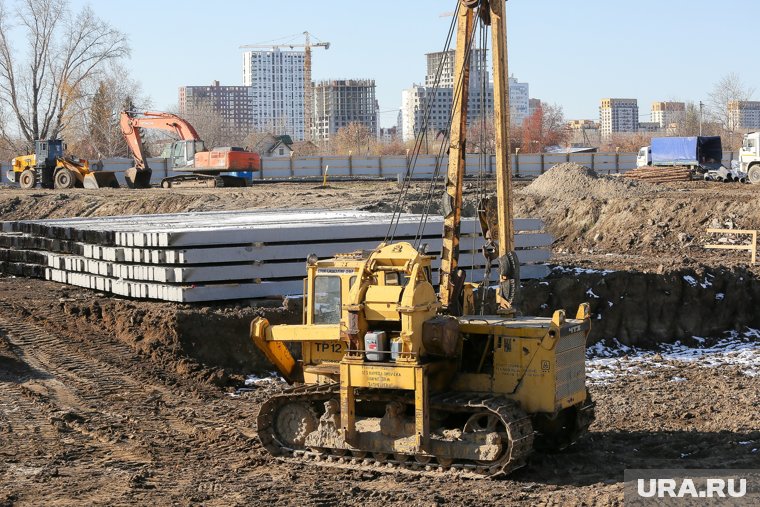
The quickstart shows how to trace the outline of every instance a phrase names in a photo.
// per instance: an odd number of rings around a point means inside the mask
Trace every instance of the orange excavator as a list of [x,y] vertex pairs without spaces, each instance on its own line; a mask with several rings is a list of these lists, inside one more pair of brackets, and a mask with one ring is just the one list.
[[249,172],[261,170],[260,155],[237,147],[216,148],[208,150],[195,129],[190,123],[176,115],[164,112],[146,112],[122,111],[120,117],[120,125],[122,133],[135,159],[135,165],[125,172],[125,178],[130,188],[149,188],[152,173],[143,146],[141,129],[157,129],[172,132],[179,136],[180,140],[173,142],[168,155],[168,170],[187,173],[164,178],[161,182],[162,188],[183,187],[240,187],[246,185],[246,180],[241,177],[220,174],[228,172]]

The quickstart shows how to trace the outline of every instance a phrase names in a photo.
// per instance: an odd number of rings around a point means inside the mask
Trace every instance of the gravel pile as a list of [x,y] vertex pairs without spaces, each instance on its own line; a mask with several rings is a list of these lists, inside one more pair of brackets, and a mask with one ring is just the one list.
[[613,176],[600,176],[594,170],[576,163],[561,163],[553,167],[524,188],[523,192],[543,197],[549,197],[559,199],[578,199],[585,198],[606,199],[619,198],[623,194],[631,196],[643,193],[639,183],[633,181],[621,179]]

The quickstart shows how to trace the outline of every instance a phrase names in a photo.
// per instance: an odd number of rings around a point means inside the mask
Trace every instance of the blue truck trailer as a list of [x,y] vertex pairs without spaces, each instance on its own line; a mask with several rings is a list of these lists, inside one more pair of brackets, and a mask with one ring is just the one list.
[[649,165],[654,166],[685,166],[693,169],[716,170],[721,167],[723,154],[720,136],[696,136],[694,137],[656,137],[651,139],[651,146],[641,148],[637,157],[637,167]]

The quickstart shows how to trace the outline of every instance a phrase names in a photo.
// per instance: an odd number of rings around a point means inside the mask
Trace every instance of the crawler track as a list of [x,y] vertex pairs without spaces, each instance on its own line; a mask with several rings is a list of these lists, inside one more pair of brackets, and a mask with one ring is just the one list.
[[[400,472],[439,476],[447,474],[470,478],[498,477],[506,475],[525,465],[532,450],[534,435],[530,418],[509,399],[480,393],[450,393],[433,396],[429,401],[430,408],[438,412],[471,414],[484,413],[497,416],[511,438],[510,445],[500,458],[491,463],[484,464],[466,460],[449,460],[442,457],[432,457],[428,463],[420,463],[412,455],[391,455],[382,459],[367,453],[356,453],[349,457],[343,449],[314,450],[289,448],[281,444],[276,437],[274,419],[277,409],[287,403],[299,401],[317,404],[339,396],[339,387],[336,383],[328,385],[300,386],[285,391],[272,397],[263,404],[257,416],[258,433],[263,446],[272,454],[288,461],[312,462],[322,466],[388,472]],[[407,397],[402,401],[412,403],[409,393],[385,395],[371,391],[359,390],[356,398],[366,401],[382,401],[399,400],[399,396]]]

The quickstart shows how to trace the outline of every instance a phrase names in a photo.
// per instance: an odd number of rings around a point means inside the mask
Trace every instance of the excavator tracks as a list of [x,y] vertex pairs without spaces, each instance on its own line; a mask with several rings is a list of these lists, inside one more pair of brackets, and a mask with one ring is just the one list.
[[[454,413],[480,415],[499,422],[509,435],[510,443],[500,457],[492,462],[483,463],[474,461],[452,459],[445,457],[375,453],[356,451],[349,452],[344,449],[315,449],[290,447],[278,440],[275,420],[278,409],[288,404],[300,402],[311,406],[339,397],[339,384],[324,384],[295,387],[273,396],[262,405],[257,416],[258,434],[262,445],[272,454],[286,461],[314,463],[323,466],[355,470],[359,469],[377,472],[397,472],[439,476],[446,474],[469,478],[495,478],[509,474],[525,465],[533,449],[534,433],[530,418],[509,398],[481,393],[458,392],[435,395],[430,398],[429,407],[439,413]],[[359,389],[356,398],[366,402],[402,401],[406,403],[414,403],[409,392],[389,393]]]

